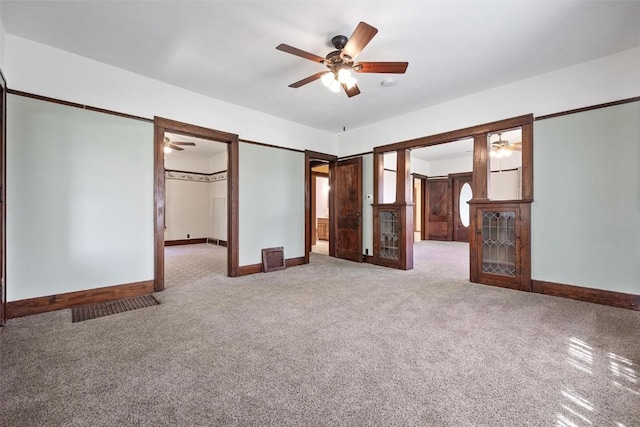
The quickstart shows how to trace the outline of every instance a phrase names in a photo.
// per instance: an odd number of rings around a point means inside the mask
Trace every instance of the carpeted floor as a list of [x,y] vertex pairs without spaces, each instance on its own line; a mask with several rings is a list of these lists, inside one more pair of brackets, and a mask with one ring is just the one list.
[[80,323],[71,323],[69,310],[10,320],[0,333],[0,426],[88,426],[333,425],[632,426],[640,426],[640,312],[468,283],[468,245],[442,242],[422,242],[416,245],[416,269],[407,272],[348,262],[313,254],[310,264],[271,273],[233,279],[214,273],[174,284],[155,296],[162,304]]
[[192,244],[190,245],[181,245],[165,247],[165,288],[186,285],[205,278],[212,278],[216,276],[227,276],[227,248],[212,244]]

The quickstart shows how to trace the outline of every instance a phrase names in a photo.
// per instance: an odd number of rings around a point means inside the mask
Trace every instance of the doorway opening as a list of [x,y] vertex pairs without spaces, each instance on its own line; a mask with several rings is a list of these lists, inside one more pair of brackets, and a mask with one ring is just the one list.
[[[530,205],[533,199],[532,152],[533,134],[532,129],[533,115],[527,115],[374,148],[374,263],[402,269],[413,269],[415,184],[412,173],[422,175],[423,185],[427,187],[421,204],[424,228],[421,232],[428,241],[462,241],[468,249],[469,280],[473,282],[530,290]],[[437,151],[459,144],[466,144],[462,151],[468,154],[464,172],[454,170],[461,165],[457,157],[445,158],[436,163]],[[385,189],[391,186],[386,183],[387,159],[392,154],[396,158],[394,174],[396,202],[386,202]],[[421,159],[419,154],[421,149],[429,150],[429,156]]]
[[460,280],[469,276],[469,206],[467,202],[471,199],[471,186],[473,174],[473,138],[465,138],[460,140],[424,147],[411,149],[411,172],[413,177],[415,213],[414,228],[415,235],[414,246],[414,265],[417,269],[422,264],[439,257],[460,258],[459,267],[454,270],[463,273]]
[[228,152],[226,143],[169,132],[164,132],[165,197],[165,231],[164,235],[165,253],[165,287],[177,286],[207,277],[228,275],[227,256],[227,234],[228,200],[227,188]]
[[[238,136],[233,134],[162,118],[154,117],[155,147],[154,156],[155,178],[155,213],[156,219],[155,242],[155,268],[154,291],[162,291],[165,286],[165,241],[175,242],[173,246],[179,246],[183,243],[201,243],[207,245],[214,244],[221,248],[225,247],[226,276],[235,277],[238,273]],[[198,234],[192,236],[191,230]],[[203,156],[196,156],[200,151]]]
[[324,162],[319,161],[312,161],[311,168],[312,181],[311,184],[311,224],[312,228],[311,235],[311,252],[324,255],[329,255],[329,242],[331,238],[330,228],[331,220],[329,209],[329,193],[330,189],[329,180],[329,162]]
[[309,264],[311,252],[332,256],[335,256],[335,194],[335,169],[338,157],[332,155],[305,150],[305,253],[304,262]]

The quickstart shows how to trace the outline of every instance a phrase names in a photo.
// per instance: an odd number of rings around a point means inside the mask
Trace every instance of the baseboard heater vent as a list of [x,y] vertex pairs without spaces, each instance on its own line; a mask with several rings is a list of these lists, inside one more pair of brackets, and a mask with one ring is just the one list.
[[275,247],[271,248],[262,249],[263,273],[285,269],[286,265],[285,264],[284,251],[283,247]]
[[141,296],[129,298],[103,303],[87,306],[72,308],[72,323],[74,323],[97,318],[119,313],[160,304],[152,295],[144,295]]

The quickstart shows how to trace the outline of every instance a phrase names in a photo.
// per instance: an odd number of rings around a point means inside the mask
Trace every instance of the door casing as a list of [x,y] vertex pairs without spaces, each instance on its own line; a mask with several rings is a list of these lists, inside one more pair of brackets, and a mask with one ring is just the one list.
[[0,327],[6,322],[7,311],[6,306],[7,303],[6,292],[6,206],[5,202],[6,198],[6,88],[6,82],[0,70]]

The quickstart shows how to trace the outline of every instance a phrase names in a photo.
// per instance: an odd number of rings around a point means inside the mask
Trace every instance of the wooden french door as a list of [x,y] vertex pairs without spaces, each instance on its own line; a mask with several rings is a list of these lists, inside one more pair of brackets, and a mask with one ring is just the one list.
[[337,162],[335,185],[335,212],[334,231],[336,250],[336,257],[362,263],[362,223],[361,219],[362,207],[362,158],[358,157]]
[[[466,174],[457,174],[452,176],[453,206],[452,205],[453,219],[453,241],[469,242],[469,210],[470,208],[466,201],[463,201],[463,206],[460,205],[460,199],[461,193],[465,184],[469,184],[469,191],[472,184],[472,173]],[[465,209],[467,222],[463,221],[461,209]]]
[[428,240],[443,240],[447,241],[451,240],[451,234],[450,219],[452,214],[451,207],[452,202],[451,197],[450,182],[449,178],[427,179],[428,189],[427,196]]

